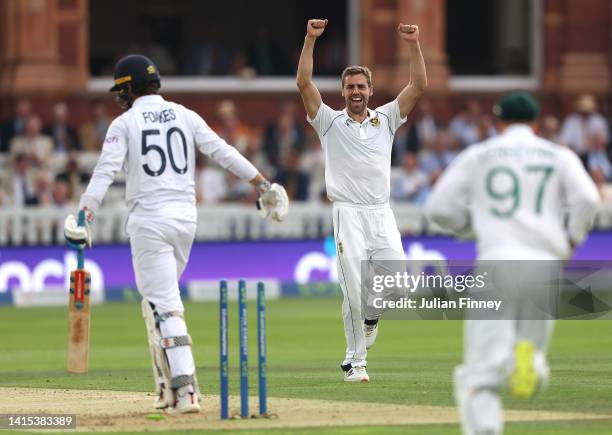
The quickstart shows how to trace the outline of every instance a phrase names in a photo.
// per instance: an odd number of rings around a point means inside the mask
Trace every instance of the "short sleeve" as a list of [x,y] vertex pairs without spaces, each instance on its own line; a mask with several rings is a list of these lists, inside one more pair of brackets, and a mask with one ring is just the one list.
[[322,102],[314,119],[310,119],[308,115],[306,116],[307,120],[312,126],[321,138],[329,129],[334,119],[337,112]]
[[407,121],[407,117],[402,118],[400,114],[400,110],[398,101],[396,99],[384,105],[377,108],[375,112],[379,112],[383,114],[388,118],[389,122],[389,127],[393,135],[401,125]]

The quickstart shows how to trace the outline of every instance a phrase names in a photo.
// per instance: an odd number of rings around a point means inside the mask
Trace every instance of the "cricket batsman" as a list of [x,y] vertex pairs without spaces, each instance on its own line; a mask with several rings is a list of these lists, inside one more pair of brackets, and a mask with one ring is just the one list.
[[79,210],[86,210],[87,226],[79,227],[73,214],[65,220],[65,236],[72,243],[91,246],[90,226],[108,188],[119,170],[123,169],[127,173],[126,198],[129,214],[126,228],[129,236],[137,287],[143,298],[142,308],[147,330],[157,396],[154,407],[176,413],[200,412],[200,399],[190,338],[184,318],[184,310],[179,291],[178,283],[187,263],[196,231],[196,210],[194,171],[197,151],[201,152],[242,179],[250,181],[259,194],[258,207],[261,213],[277,221],[282,221],[288,211],[288,199],[284,188],[277,184],[270,184],[249,161],[217,135],[198,114],[179,104],[167,101],[160,95],[161,77],[154,63],[145,56],[134,54],[120,59],[114,68],[114,86],[109,90],[117,93],[117,99],[125,112],[114,120],[109,127],[100,156],[88,186],[79,203]]

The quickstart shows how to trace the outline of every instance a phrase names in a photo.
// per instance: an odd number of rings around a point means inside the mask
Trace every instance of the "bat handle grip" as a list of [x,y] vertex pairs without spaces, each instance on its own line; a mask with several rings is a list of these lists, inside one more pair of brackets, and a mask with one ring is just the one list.
[[85,212],[82,208],[80,211],[79,209],[77,220],[78,218],[78,226],[85,226]]
[[[81,247],[77,249],[77,268],[80,269],[84,269],[84,249]],[[85,211],[83,210],[79,210],[78,215],[77,221],[78,225],[82,227],[85,226]]]

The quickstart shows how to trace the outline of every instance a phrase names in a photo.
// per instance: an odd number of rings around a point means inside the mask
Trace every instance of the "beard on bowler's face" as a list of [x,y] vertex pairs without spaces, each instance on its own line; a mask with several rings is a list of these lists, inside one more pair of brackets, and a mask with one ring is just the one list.
[[354,114],[361,114],[366,110],[369,99],[371,93],[371,89],[368,85],[366,78],[362,75],[357,75],[353,76],[347,76],[343,88],[343,93],[347,110]]
[[364,112],[367,106],[369,100],[369,96],[367,94],[356,92],[350,94],[345,98],[346,102],[347,109],[351,112],[355,114],[360,114]]

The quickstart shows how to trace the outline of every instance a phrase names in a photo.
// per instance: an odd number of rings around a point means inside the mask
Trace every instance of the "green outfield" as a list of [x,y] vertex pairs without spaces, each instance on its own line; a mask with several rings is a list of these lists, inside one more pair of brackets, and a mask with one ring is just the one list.
[[[369,355],[367,368],[372,381],[368,384],[350,385],[343,383],[339,365],[343,355],[344,341],[339,299],[287,299],[268,302],[268,390],[271,397],[416,405],[453,406],[451,378],[452,369],[460,361],[462,345],[462,323],[457,321],[386,321],[381,324],[379,339]],[[90,372],[86,375],[68,375],[65,371],[67,312],[66,308],[0,308],[0,334],[2,341],[0,356],[0,387],[31,387],[35,388],[134,391],[152,391],[151,370],[139,303],[94,305],[92,317]],[[612,321],[564,321],[558,322],[550,353],[552,378],[548,389],[533,402],[518,402],[505,398],[506,409],[530,409],[608,415],[606,420],[507,423],[507,434],[597,434],[612,433]],[[187,303],[186,316],[193,341],[200,386],[205,394],[216,394],[218,390],[218,306],[213,303]],[[295,428],[251,430],[257,433],[338,433],[355,434],[376,433],[459,434],[457,424],[394,425],[391,421],[385,426],[343,426],[305,429]],[[237,308],[230,304],[230,387],[235,394],[238,390]],[[252,303],[250,310],[251,395],[256,395],[256,328],[255,307]],[[338,403],[339,411],[350,416],[351,409]]]

